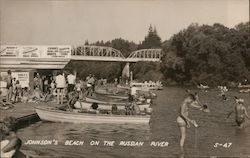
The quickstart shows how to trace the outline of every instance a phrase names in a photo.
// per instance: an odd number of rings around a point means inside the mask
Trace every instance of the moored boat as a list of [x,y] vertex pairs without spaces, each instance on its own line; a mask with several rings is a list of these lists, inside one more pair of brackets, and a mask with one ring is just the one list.
[[241,93],[249,93],[250,92],[250,88],[248,89],[242,89],[238,91]]
[[119,100],[125,100],[129,98],[129,96],[124,94],[125,95],[118,95],[112,94],[108,94],[94,93],[95,96],[102,98],[116,99]]
[[108,100],[103,101],[105,100],[101,100],[97,98],[89,96],[86,96],[85,98],[87,102],[89,102],[101,104],[109,104],[122,105],[126,105],[130,102],[126,101],[122,101]]
[[248,85],[244,85],[240,84],[239,83],[238,88],[250,88],[250,87],[249,83]]
[[100,123],[98,124],[106,123],[110,123],[115,124],[115,123],[119,124],[123,123],[140,124],[148,124],[150,119],[150,115],[124,115],[104,114],[84,113],[77,112],[63,111],[55,108],[45,107],[35,107],[36,113],[37,113],[41,120],[45,121],[58,122],[77,123]]
[[144,91],[157,90],[161,90],[163,89],[163,85],[160,83],[148,82],[144,83],[138,82],[131,82],[130,85],[130,87],[135,87],[138,89],[136,90]]
[[[106,110],[110,111],[112,110],[112,106],[115,105],[116,105],[117,109],[120,110],[125,110],[125,105],[110,104],[96,103],[98,105],[98,109],[102,110]],[[91,109],[91,108],[94,103],[93,102],[89,102],[83,101],[81,102],[76,102],[74,106],[77,109]],[[141,111],[145,111],[146,108],[147,110],[150,106],[150,103],[146,103],[142,104],[138,104],[138,106],[140,110]]]

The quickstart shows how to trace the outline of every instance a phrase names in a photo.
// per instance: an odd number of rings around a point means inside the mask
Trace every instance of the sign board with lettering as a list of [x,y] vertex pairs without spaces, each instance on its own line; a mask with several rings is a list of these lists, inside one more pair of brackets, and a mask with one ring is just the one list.
[[0,57],[6,57],[25,58],[70,58],[71,56],[71,46],[64,45],[50,46],[32,46],[34,45],[26,46],[14,46],[4,45],[0,47]]
[[52,47],[47,47],[46,50],[46,55],[49,59],[49,57],[64,58],[70,58],[71,54],[71,49],[70,47],[56,46],[57,47],[50,46]]
[[40,47],[30,46],[24,46],[18,49],[21,49],[21,57],[26,58],[38,58],[42,56],[40,55],[44,52],[43,51]]
[[29,72],[12,72],[12,76],[14,79],[15,77],[17,81],[18,79],[22,88],[27,87],[29,87]]
[[0,57],[19,57],[19,50],[17,46],[1,46],[0,49]]

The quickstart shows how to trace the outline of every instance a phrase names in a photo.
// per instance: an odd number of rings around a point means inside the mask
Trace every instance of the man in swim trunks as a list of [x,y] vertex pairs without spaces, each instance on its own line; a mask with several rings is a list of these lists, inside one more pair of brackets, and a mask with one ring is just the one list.
[[61,71],[60,71],[58,75],[56,77],[56,81],[55,79],[57,91],[57,104],[63,104],[64,95],[65,91],[64,90],[66,86],[66,81],[64,76]]
[[240,98],[235,97],[236,104],[235,109],[228,114],[227,118],[229,118],[231,114],[235,111],[235,120],[239,128],[243,128],[245,120],[245,118],[246,116],[249,120],[250,118],[245,107],[243,106],[244,100]]
[[190,127],[190,123],[194,125],[195,127],[199,127],[198,126],[195,120],[190,119],[188,116],[189,111],[189,107],[193,107],[195,108],[202,109],[203,107],[199,105],[198,97],[197,93],[193,94],[191,94],[188,90],[189,94],[188,95],[183,102],[180,108],[180,112],[178,117],[177,118],[177,123],[180,129],[181,134],[181,138],[180,143],[181,150],[183,150],[183,148],[186,136],[186,128],[188,128]]

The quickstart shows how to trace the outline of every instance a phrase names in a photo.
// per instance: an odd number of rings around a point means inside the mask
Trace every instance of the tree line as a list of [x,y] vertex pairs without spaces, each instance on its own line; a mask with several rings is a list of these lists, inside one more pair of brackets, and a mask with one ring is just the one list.
[[[138,62],[130,66],[134,78],[140,81],[150,80],[155,81],[160,80],[169,85],[195,85],[201,83],[212,86],[221,85],[231,85],[248,80],[250,80],[250,33],[249,22],[246,23],[241,23],[232,28],[228,28],[220,24],[216,23],[212,26],[208,25],[199,25],[195,23],[175,34],[168,40],[162,42],[155,27],[154,28],[150,25],[148,32],[143,41],[137,44],[132,41],[125,40],[120,38],[105,42],[101,41],[98,41],[94,43],[85,42],[86,45],[108,46],[120,50],[126,58],[132,52],[139,49],[158,48],[162,48],[162,58],[161,62]],[[79,77],[85,77],[90,73],[102,78],[106,78],[110,81],[120,76],[125,63],[113,62],[73,62],[68,65],[77,70]]]
[[164,54],[162,61],[161,70],[168,82],[175,82],[179,84],[197,84],[201,83],[213,86],[220,85],[233,85],[250,79],[250,37],[249,22],[247,23],[241,23],[230,29],[220,24],[215,24],[211,26],[205,25],[192,24],[187,28],[174,35],[167,41],[163,42],[162,47]]

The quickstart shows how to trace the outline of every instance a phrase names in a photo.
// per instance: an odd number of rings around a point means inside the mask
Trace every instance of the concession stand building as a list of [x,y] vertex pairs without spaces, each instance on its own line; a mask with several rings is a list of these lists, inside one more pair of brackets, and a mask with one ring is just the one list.
[[37,73],[44,75],[52,75],[55,70],[59,70],[64,68],[66,64],[70,61],[71,57],[71,46],[67,45],[51,45],[47,46],[33,45],[0,45],[0,74],[2,80],[7,75],[7,71],[10,70],[12,71],[12,76],[19,80],[22,87],[26,87],[31,86],[34,75]]

